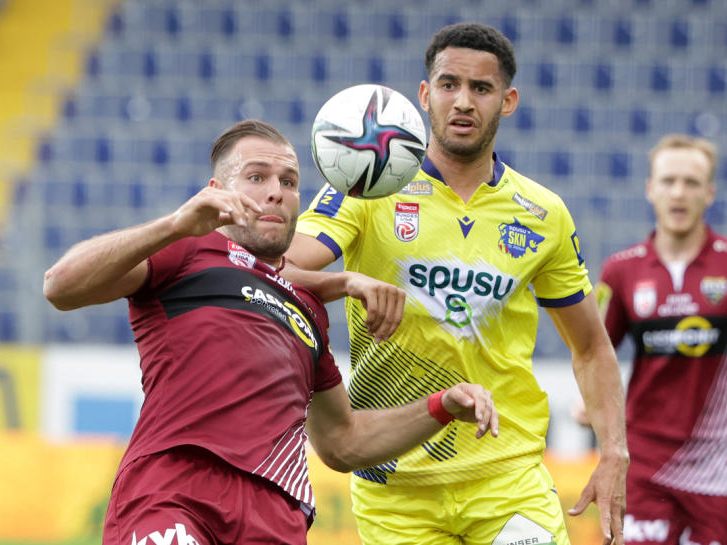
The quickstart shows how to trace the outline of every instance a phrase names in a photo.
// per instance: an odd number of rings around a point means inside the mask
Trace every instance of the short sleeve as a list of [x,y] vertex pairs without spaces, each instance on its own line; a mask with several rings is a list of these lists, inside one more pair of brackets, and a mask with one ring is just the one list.
[[326,184],[314,199],[309,207],[300,217],[297,224],[297,232],[316,238],[330,249],[337,258],[342,256],[344,250],[351,245],[365,228],[367,206],[365,200],[347,197]]
[[558,243],[544,264],[535,276],[532,282],[536,298],[540,306],[547,307],[563,307],[578,303],[588,295],[592,289],[583,257],[580,242],[574,222],[564,203],[560,202],[560,208],[557,214],[551,214],[552,221],[558,222],[553,227],[553,235]]
[[148,267],[148,273],[145,282],[137,292],[128,297],[135,301],[142,301],[151,297],[175,281],[179,276],[190,256],[193,246],[193,239],[187,237],[171,244],[151,256],[147,259]]

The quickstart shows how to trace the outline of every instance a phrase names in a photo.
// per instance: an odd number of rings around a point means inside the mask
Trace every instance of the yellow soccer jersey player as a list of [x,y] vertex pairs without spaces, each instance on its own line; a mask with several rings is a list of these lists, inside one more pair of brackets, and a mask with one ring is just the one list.
[[499,474],[541,461],[548,421],[548,399],[532,375],[531,362],[537,330],[538,306],[563,306],[579,302],[591,289],[571,217],[559,196],[496,160],[494,182],[482,185],[466,204],[441,179],[433,164],[426,160],[418,176],[400,193],[384,199],[362,200],[347,198],[326,186],[299,220],[298,232],[317,238],[338,256],[343,256],[346,270],[357,271],[401,287],[408,293],[403,321],[389,341],[376,344],[365,328],[365,312],[359,300],[349,298],[346,302],[353,369],[349,392],[354,408],[369,408],[401,405],[462,381],[480,382],[492,391],[500,419],[500,437],[477,439],[471,424],[452,422],[428,442],[391,462],[356,472],[359,477],[379,483],[426,485],[457,482]]

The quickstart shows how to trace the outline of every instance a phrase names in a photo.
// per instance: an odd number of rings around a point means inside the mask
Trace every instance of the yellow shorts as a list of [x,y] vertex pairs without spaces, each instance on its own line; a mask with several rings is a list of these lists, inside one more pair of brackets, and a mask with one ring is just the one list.
[[357,521],[359,534],[364,545],[569,545],[562,509],[550,475],[543,464],[521,468],[486,480],[428,486],[381,485],[355,476],[351,479],[353,511]]

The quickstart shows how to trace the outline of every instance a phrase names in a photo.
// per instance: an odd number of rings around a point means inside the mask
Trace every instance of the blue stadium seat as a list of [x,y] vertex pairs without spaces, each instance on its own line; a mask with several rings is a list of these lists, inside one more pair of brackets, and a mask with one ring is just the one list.
[[593,87],[598,90],[611,90],[614,84],[613,67],[612,65],[604,63],[599,63],[594,67],[593,82]]
[[107,21],[106,27],[106,31],[110,36],[118,38],[123,35],[125,28],[125,24],[124,19],[122,15],[119,11],[114,11],[109,17]]
[[608,160],[609,164],[608,172],[611,178],[623,180],[629,178],[631,174],[631,162],[628,153],[624,152],[612,152],[609,156]]
[[382,59],[377,56],[373,56],[368,60],[367,75],[367,81],[374,83],[384,83],[385,79],[384,64]]
[[294,31],[293,14],[289,9],[285,8],[277,13],[276,20],[276,33],[280,38],[287,39],[293,35]]
[[255,76],[258,81],[269,81],[271,76],[271,61],[270,56],[266,53],[260,52],[255,57]]
[[589,200],[590,209],[595,212],[601,216],[608,216],[611,206],[611,202],[608,197],[603,195],[595,194],[590,197]]
[[684,49],[688,47],[690,43],[689,23],[685,20],[681,19],[673,21],[670,27],[669,42],[672,48]]
[[390,15],[388,23],[388,35],[391,40],[397,41],[405,39],[407,35],[405,20],[403,15],[399,13],[394,13]]
[[613,44],[619,47],[626,48],[631,47],[633,40],[633,29],[631,21],[627,19],[622,19],[620,18],[614,21],[614,24],[612,36]]
[[239,27],[237,16],[237,12],[233,9],[229,8],[223,10],[221,14],[220,25],[220,33],[227,38],[232,38],[238,33]]
[[507,15],[501,18],[500,25],[500,29],[503,34],[514,43],[517,43],[520,37],[519,34],[519,22],[517,17],[513,15]]
[[345,41],[349,39],[350,35],[350,26],[347,13],[343,11],[338,11],[332,15],[332,34],[338,41]]
[[551,89],[555,87],[557,83],[557,70],[555,64],[548,62],[543,62],[538,65],[536,80],[539,87],[546,89]]
[[515,126],[522,131],[531,131],[536,128],[535,121],[535,117],[534,108],[527,106],[519,106],[515,113]]
[[51,162],[54,158],[54,152],[51,138],[47,137],[42,138],[38,144],[36,151],[36,156],[38,160],[42,163],[46,164]]
[[201,80],[206,81],[212,80],[215,76],[215,67],[213,54],[209,51],[203,51],[199,53],[198,64],[198,75]]
[[100,137],[96,139],[94,146],[94,158],[96,163],[101,164],[107,164],[111,162],[113,157],[112,150],[112,146],[111,142],[108,138],[104,137]]
[[143,63],[142,72],[143,76],[149,79],[153,79],[157,76],[159,71],[158,64],[155,51],[153,49],[149,49],[143,53]]
[[650,86],[653,91],[662,93],[663,92],[667,92],[671,90],[671,72],[669,66],[662,64],[656,64],[651,68],[650,81]]
[[180,33],[182,29],[181,17],[175,6],[169,6],[164,15],[164,28],[167,35],[175,39]]
[[592,112],[588,108],[582,107],[577,107],[573,113],[573,130],[577,133],[586,133],[591,131],[593,123],[592,118]]
[[727,88],[727,69],[722,66],[712,66],[708,68],[707,75],[707,88],[710,94],[717,95],[715,94],[724,95]]
[[629,126],[630,132],[635,135],[644,135],[648,133],[650,129],[650,116],[648,111],[641,109],[635,109],[630,113]]
[[305,107],[304,102],[300,98],[296,97],[290,101],[289,112],[289,119],[290,123],[295,124],[302,124],[306,120]]
[[4,311],[0,313],[0,342],[17,342],[18,338],[17,316],[14,312]]
[[95,78],[99,76],[101,69],[99,57],[97,51],[93,51],[88,54],[86,59],[85,70],[86,75],[91,78]]
[[556,39],[558,43],[566,45],[573,45],[576,40],[576,21],[571,17],[566,16],[559,19],[556,25]]
[[570,177],[573,172],[572,156],[570,152],[564,151],[556,151],[551,154],[550,167],[550,173],[555,176],[561,177]]
[[324,82],[328,80],[328,76],[327,59],[321,54],[317,54],[312,57],[311,62],[311,79],[316,82],[320,83]]

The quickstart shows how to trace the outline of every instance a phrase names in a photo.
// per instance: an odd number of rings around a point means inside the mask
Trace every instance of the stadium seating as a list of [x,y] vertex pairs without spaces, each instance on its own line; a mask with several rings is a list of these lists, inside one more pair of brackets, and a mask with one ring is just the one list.
[[[412,1],[361,0],[345,3],[329,0],[255,2],[251,0],[126,0],[107,18],[103,40],[86,56],[84,81],[65,97],[59,123],[36,147],[36,168],[19,187],[0,262],[0,302],[24,300],[26,304],[0,307],[0,340],[33,341],[130,342],[123,301],[66,315],[54,311],[41,299],[39,273],[80,237],[145,220],[171,209],[207,181],[209,144],[222,129],[241,117],[260,117],[277,125],[299,148],[306,205],[322,183],[309,155],[309,124],[324,101],[337,90],[362,82],[383,82],[415,100],[418,83],[424,76],[423,53],[430,35],[442,25],[461,20],[480,20],[501,28],[515,43],[520,68],[515,81],[521,92],[521,106],[513,117],[502,121],[496,150],[514,167],[562,194],[574,214],[593,279],[606,255],[647,235],[653,218],[643,197],[647,150],[664,132],[681,131],[723,139],[727,128],[727,64],[727,16],[720,1],[690,0],[691,11],[685,13],[683,0],[621,0],[612,3],[589,0]],[[562,355],[562,346],[551,329],[543,330],[538,355]],[[719,228],[725,228],[725,198],[722,194],[709,215]],[[342,313],[333,310],[333,331],[344,332]],[[22,247],[34,250],[19,260],[11,255]],[[722,184],[727,176],[724,161],[718,173]]]

